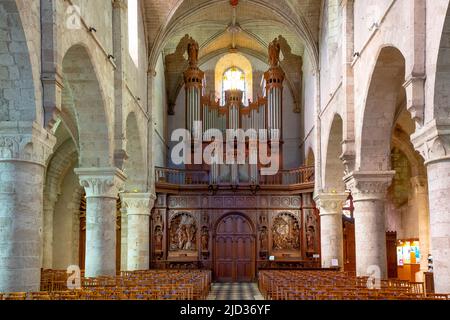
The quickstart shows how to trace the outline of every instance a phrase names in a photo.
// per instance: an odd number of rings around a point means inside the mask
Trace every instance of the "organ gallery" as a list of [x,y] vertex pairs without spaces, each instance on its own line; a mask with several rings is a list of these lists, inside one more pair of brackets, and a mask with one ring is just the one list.
[[[176,0],[48,1],[0,0],[0,300],[448,300],[450,291],[450,200],[449,44],[450,0],[423,1],[419,0],[370,1],[354,0]],[[183,313],[193,315],[217,315],[217,309],[198,309],[187,303]]]

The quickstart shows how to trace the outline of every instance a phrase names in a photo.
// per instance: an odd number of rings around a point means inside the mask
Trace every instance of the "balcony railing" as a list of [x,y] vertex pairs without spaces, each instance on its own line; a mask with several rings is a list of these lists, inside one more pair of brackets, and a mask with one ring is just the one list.
[[209,171],[198,171],[178,169],[167,168],[163,168],[157,167],[155,170],[155,178],[156,184],[162,184],[185,185],[202,185],[209,186]]
[[[209,171],[202,171],[179,169],[165,168],[157,167],[155,170],[155,180],[157,188],[178,188],[182,187],[205,188],[209,188],[210,182]],[[298,188],[313,187],[315,178],[313,166],[305,166],[296,169],[279,171],[276,175],[266,176],[259,174],[257,185],[262,188]],[[231,187],[229,180],[219,182],[218,187]],[[240,182],[237,187],[252,187],[252,184],[248,182]]]
[[314,166],[307,166],[289,170],[280,170],[277,174],[269,176],[260,175],[259,180],[260,185],[271,185],[275,186],[286,185],[284,186],[291,185],[296,185],[314,183],[315,178],[314,173]]

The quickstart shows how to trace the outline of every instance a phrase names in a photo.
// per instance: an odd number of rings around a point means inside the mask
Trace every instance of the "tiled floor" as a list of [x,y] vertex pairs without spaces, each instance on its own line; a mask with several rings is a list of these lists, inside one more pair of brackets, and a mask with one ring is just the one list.
[[208,297],[208,300],[264,300],[260,292],[256,283],[212,283],[212,289]]

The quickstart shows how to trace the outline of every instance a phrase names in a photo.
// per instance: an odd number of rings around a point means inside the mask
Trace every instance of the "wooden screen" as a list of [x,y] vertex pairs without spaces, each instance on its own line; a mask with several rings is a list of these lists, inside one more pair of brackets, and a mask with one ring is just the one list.
[[355,233],[355,229],[354,222],[344,219],[343,224],[344,230],[343,228],[344,248],[344,270],[350,272],[356,272],[356,266]]
[[242,216],[238,215],[228,215],[217,226],[215,241],[215,279],[219,282],[249,282],[255,280],[255,260],[256,262],[255,237],[250,222]]

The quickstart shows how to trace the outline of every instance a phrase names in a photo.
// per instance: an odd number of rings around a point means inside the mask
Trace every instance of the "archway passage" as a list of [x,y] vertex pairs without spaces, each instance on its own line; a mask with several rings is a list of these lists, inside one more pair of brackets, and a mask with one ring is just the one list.
[[250,222],[246,218],[241,215],[236,214],[234,215],[229,215],[222,219],[217,226],[215,240],[215,266],[214,273],[216,282],[249,282],[255,280],[255,264],[256,260],[255,239],[254,232]]

